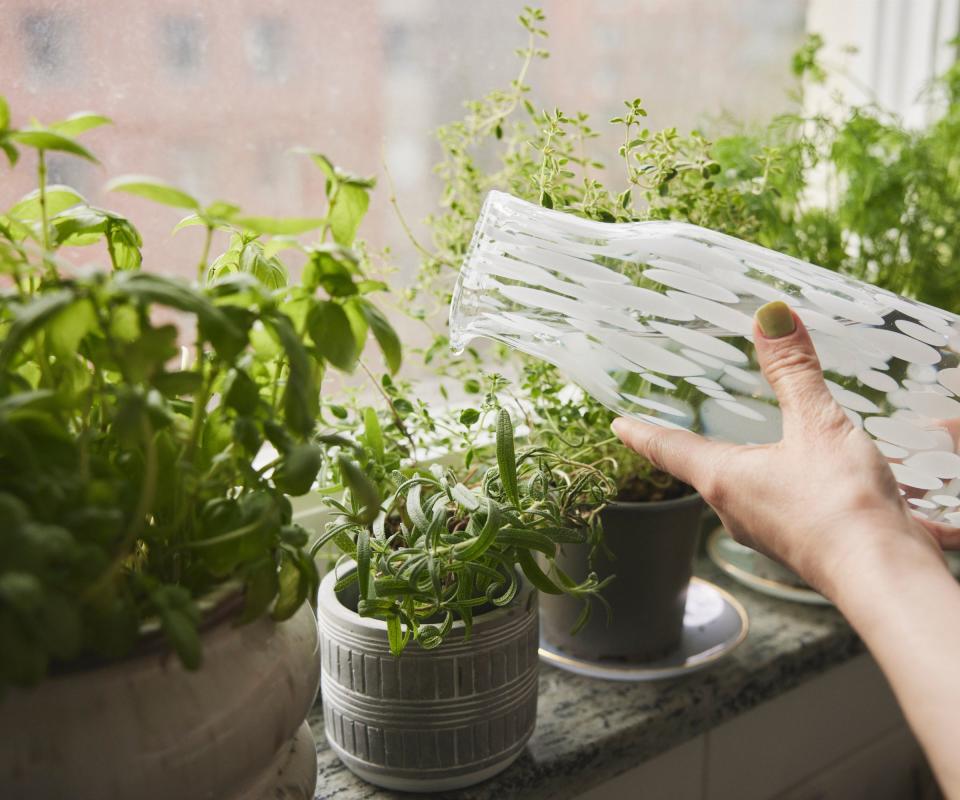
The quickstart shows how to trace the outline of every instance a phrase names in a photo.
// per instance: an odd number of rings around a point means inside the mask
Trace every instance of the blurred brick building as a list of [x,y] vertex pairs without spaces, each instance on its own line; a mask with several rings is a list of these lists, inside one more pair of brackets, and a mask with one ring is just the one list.
[[[67,158],[52,158],[51,178],[77,185],[92,201],[130,214],[144,232],[147,268],[192,275],[200,236],[196,229],[168,236],[180,213],[121,195],[104,197],[100,189],[109,177],[126,172],[154,174],[181,186],[205,200],[232,199],[251,213],[315,215],[322,210],[322,183],[314,168],[286,151],[298,144],[318,148],[352,171],[379,175],[386,160],[408,217],[414,222],[432,209],[438,192],[430,168],[438,154],[431,135],[436,126],[459,115],[462,101],[508,83],[517,72],[516,50],[527,38],[516,22],[522,2],[477,3],[442,0],[222,0],[214,4],[185,0],[5,0],[0,6],[0,92],[9,98],[17,124],[32,116],[51,121],[83,108],[112,116],[115,126],[90,132],[84,139],[103,158],[102,168]],[[742,118],[761,118],[786,107],[790,52],[803,38],[806,0],[599,0],[591,2],[545,1],[551,58],[531,70],[537,104],[591,112],[601,131],[626,97],[642,96],[650,109],[650,124],[689,127],[727,110]],[[402,265],[410,270],[414,260],[379,190],[362,234],[378,245],[392,244]],[[27,164],[10,177],[0,165],[0,207],[33,187]],[[616,161],[616,143],[610,134],[605,161]]]
[[[287,152],[296,144],[330,150],[331,157],[354,171],[372,173],[378,169],[383,119],[381,30],[375,1],[357,0],[349,5],[272,0],[232,0],[223,3],[135,2],[128,0],[84,0],[80,2],[7,1],[0,6],[0,91],[9,100],[16,125],[34,116],[50,122],[77,110],[94,110],[113,118],[115,125],[86,133],[83,138],[104,163],[100,167],[71,157],[51,156],[50,181],[73,184],[92,201],[130,214],[144,235],[147,266],[192,277],[200,232],[188,229],[171,239],[169,233],[181,213],[122,195],[104,196],[100,189],[109,177],[128,172],[156,175],[184,188],[205,201],[228,198],[254,214],[322,215],[323,177],[307,160]],[[0,206],[33,188],[33,173],[25,165],[0,181]]]

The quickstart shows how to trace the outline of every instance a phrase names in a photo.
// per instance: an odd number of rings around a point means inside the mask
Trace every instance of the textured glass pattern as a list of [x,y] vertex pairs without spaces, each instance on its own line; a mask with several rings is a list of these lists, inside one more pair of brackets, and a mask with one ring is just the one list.
[[616,412],[664,426],[684,428],[738,443],[765,443],[780,439],[781,415],[771,388],[759,372],[753,345],[752,315],[759,306],[774,299],[789,302],[810,330],[831,392],[855,425],[866,430],[888,461],[915,513],[960,525],[960,460],[955,442],[960,420],[960,317],[739,239],[685,223],[655,221],[626,224],[599,223],[537,206],[495,191],[488,196],[457,283],[450,314],[451,342],[459,350],[475,337],[490,337],[554,364],[582,388]]

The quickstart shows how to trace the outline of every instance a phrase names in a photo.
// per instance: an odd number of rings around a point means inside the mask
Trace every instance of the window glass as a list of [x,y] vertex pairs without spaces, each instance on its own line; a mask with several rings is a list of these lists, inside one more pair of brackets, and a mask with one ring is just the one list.
[[164,66],[177,76],[190,76],[199,72],[201,67],[203,44],[203,20],[195,16],[181,15],[169,15],[160,20],[160,36],[163,54]]
[[52,12],[25,13],[21,20],[20,28],[25,70],[31,81],[38,84],[54,83],[64,80],[68,75],[71,68],[75,66],[76,46],[70,15]]
[[251,20],[246,32],[245,42],[248,60],[254,74],[263,79],[281,83],[287,76],[289,33],[289,22],[280,16],[258,16]]
[[[439,185],[430,167],[439,157],[432,131],[462,114],[464,101],[510,83],[519,68],[515,51],[527,42],[516,20],[523,2],[444,2],[440,0],[234,0],[224,3],[87,0],[81,5],[67,0],[5,0],[0,5],[0,74],[17,123],[57,119],[77,110],[93,109],[113,118],[115,125],[87,133],[84,139],[101,158],[102,167],[51,158],[51,178],[76,184],[92,201],[132,215],[146,239],[145,268],[192,276],[203,234],[195,228],[169,235],[179,213],[134,197],[103,194],[102,186],[111,175],[140,172],[165,178],[209,201],[228,198],[252,214],[316,215],[322,213],[323,177],[304,159],[289,152],[299,144],[321,150],[345,168],[381,180],[362,234],[375,247],[391,245],[403,275],[416,261],[388,204],[383,164],[387,163],[402,207],[413,226],[436,206]],[[534,63],[527,77],[535,105],[590,112],[598,129],[621,110],[623,98],[643,97],[652,125],[713,126],[724,113],[750,121],[789,108],[790,53],[803,37],[807,0],[609,0],[593,3],[545,2],[551,58]],[[5,204],[33,187],[27,167],[0,183]],[[612,132],[596,142],[601,161],[615,162],[617,143]]]

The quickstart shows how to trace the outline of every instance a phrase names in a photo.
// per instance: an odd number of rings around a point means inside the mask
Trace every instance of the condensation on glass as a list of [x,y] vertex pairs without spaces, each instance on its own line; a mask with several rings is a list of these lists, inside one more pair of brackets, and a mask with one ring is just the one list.
[[808,327],[826,375],[828,388],[854,424],[867,432],[887,459],[914,513],[960,525],[960,457],[949,420],[960,420],[960,317],[768,249],[694,225],[661,221],[620,224],[596,222],[539,207],[497,191],[487,197],[457,284],[450,312],[451,344],[460,350],[475,336],[495,339],[556,365],[573,381],[615,412],[664,426],[690,429],[712,437],[742,443],[768,443],[781,438],[781,414],[773,392],[760,373],[753,344],[753,313],[761,304],[778,299],[790,304]]

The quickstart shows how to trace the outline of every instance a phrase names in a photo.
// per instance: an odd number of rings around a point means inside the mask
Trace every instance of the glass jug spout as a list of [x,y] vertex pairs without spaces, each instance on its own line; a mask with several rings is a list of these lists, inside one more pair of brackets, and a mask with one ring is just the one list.
[[487,196],[457,282],[450,310],[451,346],[461,350],[475,337],[491,338],[547,361],[613,411],[659,425],[684,428],[738,443],[763,443],[779,440],[782,422],[776,398],[760,372],[753,344],[753,311],[772,299],[788,302],[809,329],[831,392],[855,425],[865,429],[886,456],[916,512],[960,524],[960,456],[946,420],[960,418],[960,317],[772,250],[687,223],[667,221],[603,223],[540,207],[498,191]]

